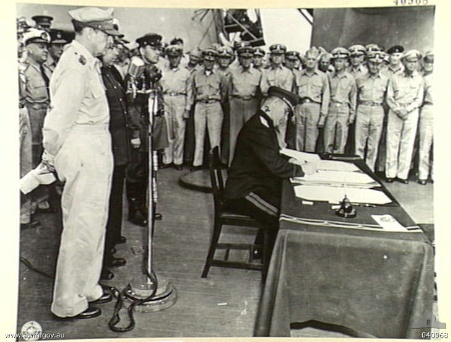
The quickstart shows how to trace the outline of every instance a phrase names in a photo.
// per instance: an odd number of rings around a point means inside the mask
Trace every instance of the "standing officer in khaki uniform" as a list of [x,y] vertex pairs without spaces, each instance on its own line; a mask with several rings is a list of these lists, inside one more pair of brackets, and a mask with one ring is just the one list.
[[69,11],[76,34],[75,40],[67,47],[54,71],[50,87],[52,106],[45,120],[43,132],[45,153],[44,159],[49,167],[54,167],[60,179],[65,182],[62,198],[63,228],[56,270],[53,299],[51,310],[58,317],[90,318],[100,315],[101,310],[91,305],[111,301],[111,295],[104,293],[99,281],[101,271],[113,162],[109,129],[109,109],[104,87],[101,77],[100,61],[95,57],[104,54],[110,36],[119,34],[113,27],[112,9],[104,10],[93,7],[85,7]]
[[348,136],[348,127],[354,122],[356,105],[356,85],[354,77],[346,71],[346,66],[349,56],[349,52],[344,48],[339,47],[331,51],[334,68],[334,72],[328,74],[330,89],[330,97],[329,108],[324,127],[324,144],[326,153],[333,153],[344,154]]
[[[281,44],[274,44],[269,47],[270,53],[270,64],[268,68],[263,70],[260,87],[262,93],[265,98],[267,96],[269,87],[272,86],[278,87],[288,91],[292,91],[294,83],[294,76],[291,70],[283,66],[284,55],[287,50],[286,46]],[[279,141],[280,145],[286,146],[286,139],[287,125],[282,124],[277,128]]]
[[319,51],[315,48],[311,48],[305,53],[306,68],[297,73],[295,81],[295,93],[300,97],[300,103],[296,107],[295,113],[296,121],[296,149],[300,151],[311,152],[315,152],[319,132],[319,128],[323,127],[327,116],[330,98],[330,91],[329,82],[326,74],[317,69],[319,55]]
[[419,158],[418,179],[418,183],[422,185],[426,184],[429,177],[433,180],[433,168],[431,158],[431,153],[433,142],[433,116],[434,112],[433,89],[433,76],[434,56],[433,52],[427,52],[425,55],[423,60],[424,64],[424,73],[423,77],[424,81],[424,101],[420,111],[419,128]]
[[26,67],[23,72],[26,80],[26,104],[29,114],[32,133],[33,157],[33,167],[35,167],[41,162],[42,148],[42,129],[48,106],[50,101],[48,88],[50,80],[52,74],[50,69],[44,65],[48,55],[48,45],[50,42],[50,35],[45,31],[32,28],[25,34],[23,39],[27,52]]
[[369,53],[367,59],[369,73],[356,79],[358,96],[358,100],[355,129],[355,154],[364,159],[371,171],[375,171],[375,165],[378,152],[379,142],[381,138],[385,114],[384,108],[385,98],[389,79],[380,72],[381,66],[383,62],[383,55],[379,52],[374,53]]
[[235,150],[236,143],[239,132],[244,125],[257,111],[259,103],[257,94],[261,78],[261,72],[252,67],[252,60],[254,56],[254,49],[251,47],[242,47],[237,50],[240,65],[236,68],[231,70],[229,78],[229,83],[230,121],[230,143],[229,164],[232,162]]
[[216,51],[212,49],[203,50],[203,67],[192,74],[192,84],[189,96],[195,103],[194,114],[195,136],[195,149],[193,165],[193,169],[201,169],[203,162],[203,158],[205,134],[207,130],[209,136],[211,149],[221,144],[221,131],[223,120],[223,111],[221,105],[224,101],[226,96],[227,79],[214,69],[214,64],[216,60]]
[[189,87],[191,87],[190,74],[188,70],[180,65],[180,63],[183,51],[181,47],[177,45],[171,45],[166,48],[166,53],[169,59],[169,66],[162,70],[162,77],[160,83],[162,88],[164,104],[169,133],[169,145],[164,151],[162,167],[167,167],[173,163],[177,170],[182,170],[186,120],[188,119],[191,105],[190,99],[187,97],[190,92]]
[[402,58],[405,68],[404,72],[393,76],[389,82],[387,93],[387,101],[389,108],[387,131],[387,154],[385,174],[386,173],[387,182],[392,182],[396,177],[401,183],[408,184],[408,178],[417,128],[419,115],[419,107],[423,104],[424,90],[424,82],[422,77],[418,72],[419,62],[421,58],[421,54],[415,50],[409,50]]
[[[401,74],[404,70],[404,66],[401,62],[401,58],[404,51],[404,47],[399,45],[393,46],[387,51],[389,63],[387,67],[380,72],[390,80],[394,76],[392,75]],[[386,144],[387,140],[387,130],[388,112],[388,108],[385,108],[386,113],[381,137],[379,147],[378,153],[378,157],[376,163],[376,171],[381,172],[385,171],[386,158],[387,148]]]

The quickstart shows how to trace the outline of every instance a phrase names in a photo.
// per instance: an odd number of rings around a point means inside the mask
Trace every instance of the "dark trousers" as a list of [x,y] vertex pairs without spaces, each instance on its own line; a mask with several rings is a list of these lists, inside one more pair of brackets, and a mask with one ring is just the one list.
[[115,165],[113,170],[111,190],[109,202],[109,211],[106,228],[104,258],[104,264],[112,259],[111,250],[119,240],[121,236],[123,210],[122,208],[124,183],[126,172],[126,165]]
[[[280,194],[276,194],[267,190],[267,189],[262,188],[255,190],[243,198],[237,199],[228,199],[226,202],[226,206],[230,209],[238,213],[252,217],[272,232],[271,237],[270,246],[274,244],[279,225],[278,218],[279,220],[280,203],[281,201]],[[262,244],[263,240],[263,235],[261,229],[257,235],[255,242],[257,244]]]

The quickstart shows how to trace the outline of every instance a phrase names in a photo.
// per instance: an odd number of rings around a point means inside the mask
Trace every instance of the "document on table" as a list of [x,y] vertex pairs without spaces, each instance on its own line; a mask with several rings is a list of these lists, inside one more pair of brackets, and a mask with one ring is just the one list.
[[338,203],[342,201],[345,194],[352,203],[371,204],[377,204],[381,205],[391,203],[392,201],[386,194],[381,191],[365,188],[352,188],[331,186],[319,185],[296,185],[294,189],[296,197],[311,201],[324,201],[332,203]]
[[324,170],[318,170],[315,173],[301,177],[295,177],[295,180],[310,182],[334,183],[347,184],[345,183],[362,184],[367,184],[375,182],[373,178],[366,174],[362,172],[335,171]]
[[317,162],[321,160],[318,154],[311,153],[307,153],[290,149],[284,148],[280,150],[280,154],[286,155],[286,156],[297,159],[298,161],[305,162]]

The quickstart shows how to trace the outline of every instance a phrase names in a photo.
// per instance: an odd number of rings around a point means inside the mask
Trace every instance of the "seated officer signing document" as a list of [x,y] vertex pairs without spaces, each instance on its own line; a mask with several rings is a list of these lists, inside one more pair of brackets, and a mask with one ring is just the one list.
[[252,217],[275,231],[278,226],[278,220],[281,196],[282,179],[314,173],[316,169],[315,164],[307,163],[300,165],[296,164],[296,160],[280,154],[280,148],[277,137],[279,125],[283,127],[293,114],[293,109],[297,103],[298,98],[295,94],[277,87],[270,87],[267,98],[263,100],[261,108],[244,126],[239,134],[233,160],[228,172],[228,177],[225,190],[225,196],[228,206],[234,210]]

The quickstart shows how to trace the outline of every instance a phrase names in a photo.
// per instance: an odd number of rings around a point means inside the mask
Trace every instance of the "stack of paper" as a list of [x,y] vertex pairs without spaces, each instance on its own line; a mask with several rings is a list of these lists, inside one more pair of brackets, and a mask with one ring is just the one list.
[[284,148],[280,150],[280,153],[287,156],[295,159],[299,161],[300,162],[317,162],[321,160],[319,156],[317,154],[311,153],[307,153],[294,150],[285,148]]

